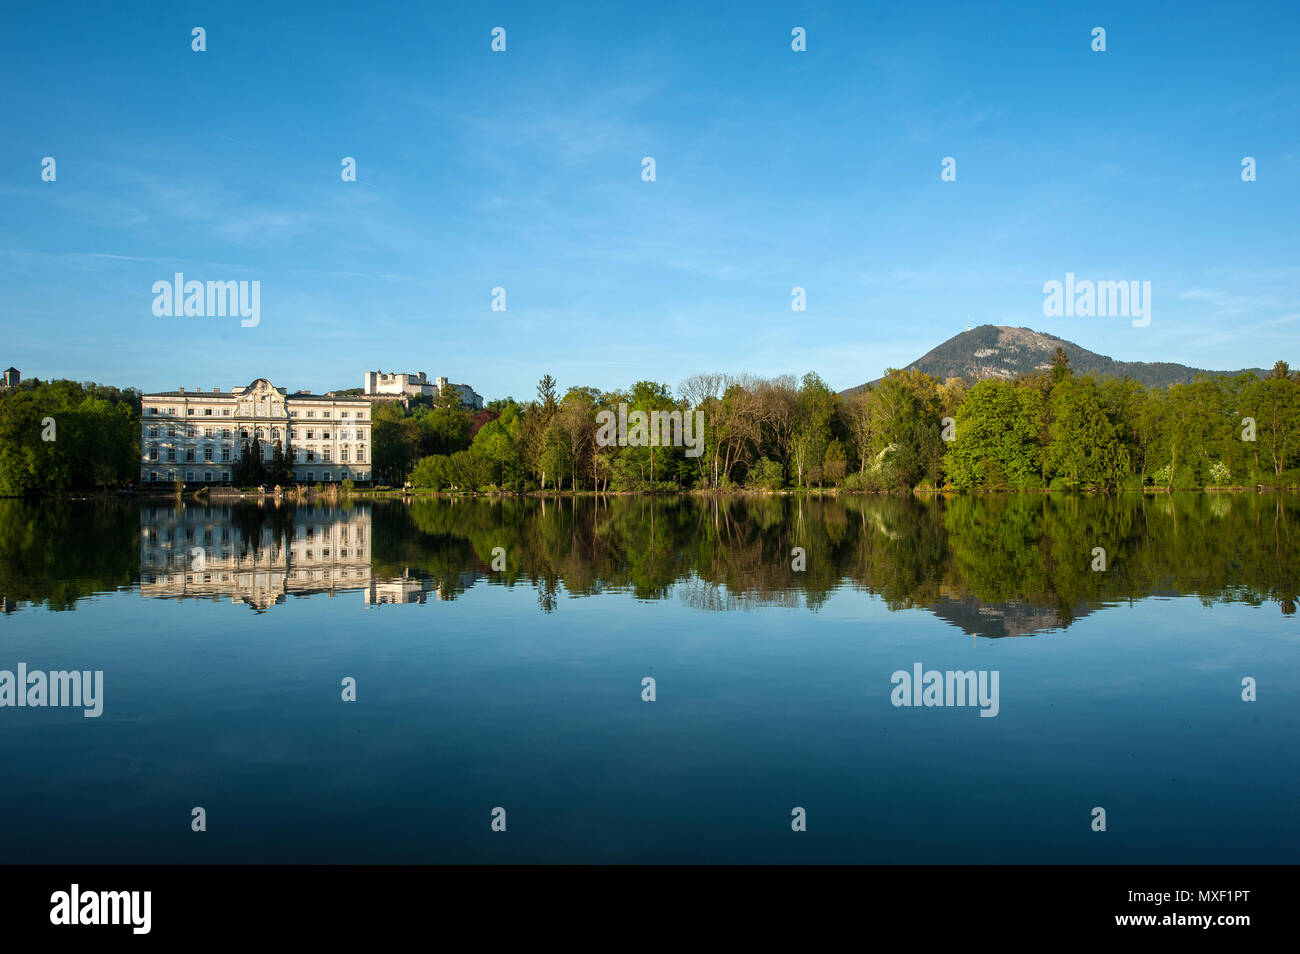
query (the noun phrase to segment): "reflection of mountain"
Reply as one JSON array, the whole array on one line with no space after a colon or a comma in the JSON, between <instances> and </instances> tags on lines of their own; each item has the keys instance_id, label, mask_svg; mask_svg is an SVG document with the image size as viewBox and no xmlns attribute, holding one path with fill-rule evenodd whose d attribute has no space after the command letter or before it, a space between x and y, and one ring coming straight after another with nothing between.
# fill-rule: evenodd
<instances>
[{"instance_id":1,"label":"reflection of mountain","mask_svg":"<svg viewBox=\"0 0 1300 954\"><path fill-rule=\"evenodd\" d=\"M971 635L992 638L1011 636L1029 636L1067 627L1073 622L1091 614L1096 607L1081 602L1070 609L1068 616L1059 612L1057 607L1034 603L1021 599L989 603L972 596L957 598L944 596L935 600L927 607L930 612Z\"/></svg>"},{"instance_id":2,"label":"reflection of mountain","mask_svg":"<svg viewBox=\"0 0 1300 954\"><path fill-rule=\"evenodd\" d=\"M298 596L364 589L370 582L370 510L323 507L286 508L282 513L257 507L214 506L182 508L150 505L142 508L140 522L141 595L148 598L232 599L261 611L283 602L288 594Z\"/></svg>"}]
</instances>

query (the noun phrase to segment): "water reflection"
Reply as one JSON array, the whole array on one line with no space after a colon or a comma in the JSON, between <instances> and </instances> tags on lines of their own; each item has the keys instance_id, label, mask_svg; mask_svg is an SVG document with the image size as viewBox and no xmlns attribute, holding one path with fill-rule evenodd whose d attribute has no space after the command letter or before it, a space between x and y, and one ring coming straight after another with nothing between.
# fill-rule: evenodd
<instances>
[{"instance_id":1,"label":"water reflection","mask_svg":"<svg viewBox=\"0 0 1300 954\"><path fill-rule=\"evenodd\" d=\"M140 592L143 597L170 599L229 599L261 611L285 601L285 597L364 590L369 601L371 590L370 510L327 506L300 507L144 505L140 510Z\"/></svg>"},{"instance_id":2,"label":"water reflection","mask_svg":"<svg viewBox=\"0 0 1300 954\"><path fill-rule=\"evenodd\" d=\"M223 506L0 500L0 606L6 614L31 604L64 611L92 594L137 586L143 598L229 600L263 612L294 596L356 593L371 606L452 601L478 583L532 587L541 612L561 611L564 599L624 590L645 601L676 599L703 612L740 611L772 606L818 612L834 592L847 589L869 592L894 610L922 608L969 634L987 637L1020 636L1061 629L1116 602L1190 594L1212 602L1276 603L1284 615L1295 613L1300 556L1294 529L1300 499L1296 495L1190 494L1147 496L1008 495L933 499L894 497L718 499L706 497L449 500L299 506L245 503ZM1106 552L1106 570L1093 570L1098 546ZM493 569L494 553L504 556L504 570Z\"/></svg>"}]
</instances>

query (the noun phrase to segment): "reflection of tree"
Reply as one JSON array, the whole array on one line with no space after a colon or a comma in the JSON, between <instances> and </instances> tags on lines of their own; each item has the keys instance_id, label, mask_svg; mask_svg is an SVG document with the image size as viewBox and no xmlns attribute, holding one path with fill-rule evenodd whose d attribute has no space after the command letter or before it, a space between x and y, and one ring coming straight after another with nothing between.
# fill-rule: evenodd
<instances>
[{"instance_id":1,"label":"reflection of tree","mask_svg":"<svg viewBox=\"0 0 1300 954\"><path fill-rule=\"evenodd\" d=\"M551 613L557 608L559 585L558 578L553 575L549 575L536 583L538 607L545 613Z\"/></svg>"},{"instance_id":2,"label":"reflection of tree","mask_svg":"<svg viewBox=\"0 0 1300 954\"><path fill-rule=\"evenodd\" d=\"M21 603L41 604L52 610L73 609L79 598L128 586L139 579L139 521L135 509L104 502L53 502L0 498L0 603L7 613Z\"/></svg>"},{"instance_id":3,"label":"reflection of tree","mask_svg":"<svg viewBox=\"0 0 1300 954\"><path fill-rule=\"evenodd\" d=\"M792 589L766 594L751 592L734 593L723 586L693 577L677 582L675 589L683 603L693 608L706 611L748 611L767 606L777 606L796 609L800 604L800 592Z\"/></svg>"},{"instance_id":4,"label":"reflection of tree","mask_svg":"<svg viewBox=\"0 0 1300 954\"><path fill-rule=\"evenodd\" d=\"M965 495L953 499L895 496L834 498L679 496L508 498L371 504L371 570L378 578L408 577L435 582L441 599L450 599L478 579L504 586L532 585L544 613L556 610L560 591L579 597L620 590L647 601L675 596L694 608L716 611L775 605L819 609L836 589L848 585L879 596L891 610L924 607L972 632L1011 634L1064 626L1110 602L1189 593L1209 602L1278 603L1283 613L1294 613L1300 582L1300 552L1293 528L1300 497L1293 495L1214 494L1102 495ZM138 513L130 506L49 501L0 500L0 597L5 607L29 601L67 609L83 596L138 580ZM235 506L220 515L250 547L292 538L293 507ZM1091 570L1095 546L1106 551L1106 571ZM495 547L505 549L505 570L491 570ZM792 568L793 549L804 549L805 569Z\"/></svg>"},{"instance_id":5,"label":"reflection of tree","mask_svg":"<svg viewBox=\"0 0 1300 954\"><path fill-rule=\"evenodd\" d=\"M731 611L765 605L820 607L837 587L851 585L880 596L891 609L965 606L986 615L1001 607L1007 633L1065 625L1107 603L1169 593L1190 593L1211 601L1279 602L1284 611L1295 600L1300 559L1288 533L1299 499L1284 495L1122 495L968 495L952 499L891 496L835 498L769 497L641 497L429 501L394 509L389 519L376 516L376 551L395 549L426 568L444 560L448 573L474 567L491 582L533 584L545 611L553 610L559 586L577 596L622 589L642 599L663 599L673 592L690 607ZM507 548L506 572L487 572L494 546ZM1107 571L1091 570L1094 546L1107 552ZM804 548L807 568L799 572L790 565L794 547Z\"/></svg>"},{"instance_id":6,"label":"reflection of tree","mask_svg":"<svg viewBox=\"0 0 1300 954\"><path fill-rule=\"evenodd\" d=\"M228 520L234 534L240 556L260 556L263 547L283 548L286 542L293 539L294 518L296 507L267 505L259 501L233 504L228 509Z\"/></svg>"}]
</instances>

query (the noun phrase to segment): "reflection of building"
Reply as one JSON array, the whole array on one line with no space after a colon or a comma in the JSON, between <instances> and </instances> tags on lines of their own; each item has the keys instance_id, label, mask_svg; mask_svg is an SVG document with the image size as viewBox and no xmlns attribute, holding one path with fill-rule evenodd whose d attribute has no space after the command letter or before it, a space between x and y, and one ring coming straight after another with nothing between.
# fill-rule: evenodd
<instances>
[{"instance_id":1,"label":"reflection of building","mask_svg":"<svg viewBox=\"0 0 1300 954\"><path fill-rule=\"evenodd\" d=\"M257 440L264 460L271 463L277 443L288 456L298 483L371 480L370 403L363 398L299 393L290 394L261 377L246 387L234 387L230 392L174 391L142 396L142 446L141 481L149 483L183 481L228 484L245 445Z\"/></svg>"},{"instance_id":2,"label":"reflection of building","mask_svg":"<svg viewBox=\"0 0 1300 954\"><path fill-rule=\"evenodd\" d=\"M408 569L401 577L385 578L372 578L365 594L365 602L372 605L395 604L425 604L429 593L433 593L437 601L448 600L472 586L478 577L471 571L461 572L455 592L449 592L434 579L411 577Z\"/></svg>"},{"instance_id":3,"label":"reflection of building","mask_svg":"<svg viewBox=\"0 0 1300 954\"><path fill-rule=\"evenodd\" d=\"M369 508L307 507L279 511L225 506L202 507L157 505L141 508L141 596L156 598L216 598L229 596L232 602L245 602L259 610L284 601L286 595L302 595L366 589L370 583L371 521Z\"/></svg>"},{"instance_id":4,"label":"reflection of building","mask_svg":"<svg viewBox=\"0 0 1300 954\"><path fill-rule=\"evenodd\" d=\"M364 374L364 394L369 398L381 398L402 399L418 396L435 398L447 387L456 388L463 406L475 409L483 408L483 398L468 385L450 383L446 377L437 377L430 381L425 372L393 372L371 371Z\"/></svg>"}]
</instances>

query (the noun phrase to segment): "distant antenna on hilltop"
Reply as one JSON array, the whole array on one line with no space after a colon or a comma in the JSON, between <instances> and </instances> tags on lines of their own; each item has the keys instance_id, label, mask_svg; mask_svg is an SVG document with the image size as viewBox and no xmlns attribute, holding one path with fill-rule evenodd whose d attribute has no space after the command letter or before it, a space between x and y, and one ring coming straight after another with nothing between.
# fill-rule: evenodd
<instances>
[{"instance_id":1,"label":"distant antenna on hilltop","mask_svg":"<svg viewBox=\"0 0 1300 954\"><path fill-rule=\"evenodd\" d=\"M967 331L968 333L971 329L970 316L968 314Z\"/></svg>"}]
</instances>

